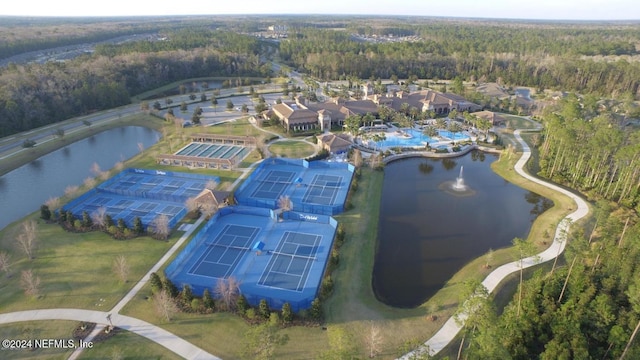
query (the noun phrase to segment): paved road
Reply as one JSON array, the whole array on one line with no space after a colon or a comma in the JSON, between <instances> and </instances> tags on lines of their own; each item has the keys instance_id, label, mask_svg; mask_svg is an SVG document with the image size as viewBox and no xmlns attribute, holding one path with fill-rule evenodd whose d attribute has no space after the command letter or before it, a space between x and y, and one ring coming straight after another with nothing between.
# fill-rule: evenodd
<instances>
[{"instance_id":1,"label":"paved road","mask_svg":"<svg viewBox=\"0 0 640 360\"><path fill-rule=\"evenodd\" d=\"M573 199L576 205L575 210L564 218L556 228L554 240L550 247L538 255L527 258L523 260L523 268L528 268L553 259L561 254L564 249L566 244L565 237L566 232L569 228L570 224L586 216L589 212L589 205L579 196L554 184L536 178L526 173L523 169L531 155L530 149L520 135L520 129L514 132L515 139L522 145L523 151L522 157L518 160L514 167L518 174L531 181L544 186L561 193ZM434 336L424 343L425 347L422 347L402 356L401 359L406 360L410 359L415 356L428 352L432 355L437 354L453 340L462 327L456 323L454 316L447 320L443 326ZM516 261L500 266L488 275L482 283L490 293L494 291L501 281L511 274L520 271L520 262Z\"/></svg>"}]
</instances>

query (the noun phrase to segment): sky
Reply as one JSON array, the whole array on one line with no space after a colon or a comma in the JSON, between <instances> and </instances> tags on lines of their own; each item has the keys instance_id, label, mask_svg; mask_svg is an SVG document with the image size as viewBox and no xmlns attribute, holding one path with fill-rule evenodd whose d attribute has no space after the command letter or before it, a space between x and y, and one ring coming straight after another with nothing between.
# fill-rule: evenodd
<instances>
[{"instance_id":1,"label":"sky","mask_svg":"<svg viewBox=\"0 0 640 360\"><path fill-rule=\"evenodd\" d=\"M372 15L408 15L427 16L522 19L575 20L640 20L640 2L636 0L321 0L245 0L237 1L215 0L192 0L184 2L173 0L101 0L97 1L65 0L8 0L0 8L0 15L37 16L145 16L168 15L210 15L233 14L349 14Z\"/></svg>"}]
</instances>

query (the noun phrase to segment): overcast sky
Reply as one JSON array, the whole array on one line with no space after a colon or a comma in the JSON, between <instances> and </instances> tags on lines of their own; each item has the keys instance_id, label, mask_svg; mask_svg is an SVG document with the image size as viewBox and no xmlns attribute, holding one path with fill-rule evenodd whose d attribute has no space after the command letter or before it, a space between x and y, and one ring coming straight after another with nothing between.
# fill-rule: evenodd
<instances>
[{"instance_id":1,"label":"overcast sky","mask_svg":"<svg viewBox=\"0 0 640 360\"><path fill-rule=\"evenodd\" d=\"M0 15L55 16L117 16L230 14L351 14L374 15L402 15L528 19L612 20L640 20L640 2L636 0L367 0L294 0L241 0L237 1L217 0L193 0L187 1L165 0L100 0L96 1L64 0L5 0L0 8Z\"/></svg>"}]
</instances>

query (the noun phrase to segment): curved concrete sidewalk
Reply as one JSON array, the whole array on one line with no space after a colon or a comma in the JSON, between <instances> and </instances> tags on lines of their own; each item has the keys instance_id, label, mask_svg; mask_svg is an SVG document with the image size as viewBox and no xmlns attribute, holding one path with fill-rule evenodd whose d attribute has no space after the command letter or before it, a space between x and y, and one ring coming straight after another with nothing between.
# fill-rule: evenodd
<instances>
[{"instance_id":1,"label":"curved concrete sidewalk","mask_svg":"<svg viewBox=\"0 0 640 360\"><path fill-rule=\"evenodd\" d=\"M515 130L514 135L523 148L523 154L514 167L518 174L531 181L544 186L561 193L573 199L577 207L574 211L566 216L557 227L555 233L554 240L550 247L541 253L523 260L523 268L527 268L553 259L561 254L564 249L566 244L565 235L571 223L576 221L586 216L589 212L588 204L579 196L554 184L549 183L534 177L522 170L531 156L531 150L520 135L520 130ZM454 317L450 317L445 323L441 329L431 338L424 343L425 348L420 348L404 355L401 359L407 359L424 354L427 350L432 355L437 354L453 340L462 327L456 323ZM501 281L511 274L520 271L520 261L516 261L501 266L497 268L488 275L482 283L490 293L494 291Z\"/></svg>"},{"instance_id":2,"label":"curved concrete sidewalk","mask_svg":"<svg viewBox=\"0 0 640 360\"><path fill-rule=\"evenodd\" d=\"M163 346L186 359L219 359L198 347L163 329L141 320L131 317L122 315L115 313L111 313L111 321L114 326L127 330L144 337ZM7 324L16 322L31 321L54 320L64 320L90 322L107 326L107 312L77 309L43 309L41 310L34 310L15 312L4 314L0 314L0 324Z\"/></svg>"}]
</instances>

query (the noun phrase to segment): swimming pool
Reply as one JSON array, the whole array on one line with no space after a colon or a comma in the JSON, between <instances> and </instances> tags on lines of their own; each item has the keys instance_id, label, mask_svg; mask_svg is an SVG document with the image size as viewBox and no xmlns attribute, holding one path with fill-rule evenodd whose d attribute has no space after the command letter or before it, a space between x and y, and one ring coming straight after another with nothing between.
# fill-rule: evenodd
<instances>
[{"instance_id":1,"label":"swimming pool","mask_svg":"<svg viewBox=\"0 0 640 360\"><path fill-rule=\"evenodd\" d=\"M402 147L420 147L424 146L428 143L431 145L444 141L448 142L453 140L457 141L468 140L469 136L464 133L455 133L445 130L438 130L439 137L432 138L424 134L420 130L412 129L402 129L403 132L409 135L409 137L404 137L395 133L386 133L386 139L375 143L377 148Z\"/></svg>"}]
</instances>

